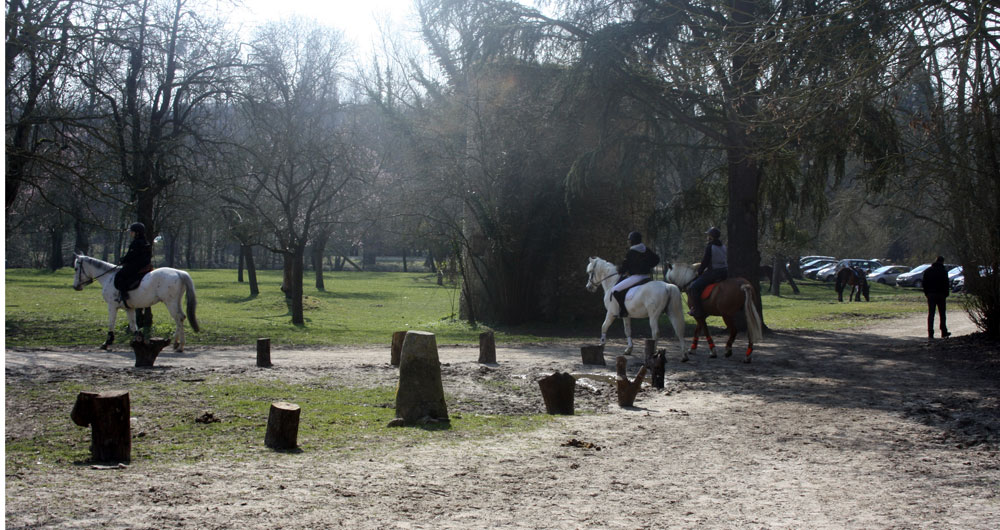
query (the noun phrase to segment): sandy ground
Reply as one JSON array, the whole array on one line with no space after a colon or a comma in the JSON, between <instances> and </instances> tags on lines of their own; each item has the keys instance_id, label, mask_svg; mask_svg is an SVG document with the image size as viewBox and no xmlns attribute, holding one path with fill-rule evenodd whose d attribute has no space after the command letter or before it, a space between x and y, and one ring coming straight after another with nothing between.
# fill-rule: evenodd
<instances>
[{"instance_id":1,"label":"sandy ground","mask_svg":"<svg viewBox=\"0 0 1000 530\"><path fill-rule=\"evenodd\" d=\"M955 337L927 344L922 316L873 322L871 326L849 332L771 333L755 352L753 364L739 363L739 357L708 359L703 344L690 363L679 363L675 345L669 343L666 390L645 389L631 408L618 408L612 386L595 380L578 385L577 399L597 412L559 418L541 430L455 444L426 444L390 450L374 448L349 455L304 451L296 455L276 454L241 462L205 461L180 465L135 465L112 471L79 466L6 476L6 528L490 528L924 528L997 529L1000 514L1000 388L996 349L984 360L981 341L967 335L975 330L960 311L952 311L949 322ZM580 365L579 344L497 346L498 365L480 367L477 347L439 345L446 389L463 387L461 380L488 371L499 377L535 379L556 371L613 374L612 352L625 346L620 339L608 347L608 369ZM128 377L136 370L126 345L113 350L6 350L6 385L27 385L58 371ZM360 384L383 383L394 376L387 347L307 350L273 349L274 374L338 373ZM167 374L254 369L254 348L192 348L185 354L162 353L156 364ZM526 396L479 396L508 404ZM7 398L7 431L16 422ZM539 394L536 401L520 408L543 410Z\"/></svg>"}]
</instances>

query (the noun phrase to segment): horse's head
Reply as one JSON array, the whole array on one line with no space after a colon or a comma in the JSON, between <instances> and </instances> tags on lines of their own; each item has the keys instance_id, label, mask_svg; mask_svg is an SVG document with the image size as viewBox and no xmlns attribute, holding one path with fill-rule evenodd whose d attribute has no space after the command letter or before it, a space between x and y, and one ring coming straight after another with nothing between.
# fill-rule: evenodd
<instances>
[{"instance_id":1,"label":"horse's head","mask_svg":"<svg viewBox=\"0 0 1000 530\"><path fill-rule=\"evenodd\" d=\"M602 286L604 281L618 274L615 266L598 257L590 257L587 269L587 289L592 292L596 292L598 287Z\"/></svg>"},{"instance_id":2,"label":"horse's head","mask_svg":"<svg viewBox=\"0 0 1000 530\"><path fill-rule=\"evenodd\" d=\"M84 287L93 281L93 277L90 276L85 269L83 262L85 257L76 253L74 261L74 273L73 290L81 291Z\"/></svg>"}]
</instances>

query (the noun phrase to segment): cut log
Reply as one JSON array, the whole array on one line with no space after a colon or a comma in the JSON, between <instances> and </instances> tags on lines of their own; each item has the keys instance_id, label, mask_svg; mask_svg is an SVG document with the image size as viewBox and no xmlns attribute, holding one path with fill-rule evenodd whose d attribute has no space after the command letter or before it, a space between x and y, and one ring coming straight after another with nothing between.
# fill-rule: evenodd
<instances>
[{"instance_id":1,"label":"cut log","mask_svg":"<svg viewBox=\"0 0 1000 530\"><path fill-rule=\"evenodd\" d=\"M479 358L478 362L481 364L496 364L495 336L493 331L487 331L481 333L479 336Z\"/></svg>"},{"instance_id":2,"label":"cut log","mask_svg":"<svg viewBox=\"0 0 1000 530\"><path fill-rule=\"evenodd\" d=\"M399 383L396 395L396 418L390 425L411 425L430 422L445 422L449 420L444 394L436 339L433 333L418 331L407 331L402 345L399 369Z\"/></svg>"},{"instance_id":3,"label":"cut log","mask_svg":"<svg viewBox=\"0 0 1000 530\"><path fill-rule=\"evenodd\" d=\"M636 396L641 389L641 385L646 371L646 365L641 366L634 380L630 381L627 375L627 359L623 356L619 356L616 360L617 377L616 382L619 407L632 407Z\"/></svg>"},{"instance_id":4,"label":"cut log","mask_svg":"<svg viewBox=\"0 0 1000 530\"><path fill-rule=\"evenodd\" d=\"M604 358L604 345L586 345L581 347L582 363L589 365L600 365L605 366L606 362Z\"/></svg>"},{"instance_id":5,"label":"cut log","mask_svg":"<svg viewBox=\"0 0 1000 530\"><path fill-rule=\"evenodd\" d=\"M92 426L91 456L95 462L129 462L131 450L130 411L130 400L128 391L80 392L71 413L71 418L74 423L83 427Z\"/></svg>"},{"instance_id":6,"label":"cut log","mask_svg":"<svg viewBox=\"0 0 1000 530\"><path fill-rule=\"evenodd\" d=\"M399 366L403 343L407 332L405 331L397 331L393 333L391 345L390 364L393 366Z\"/></svg>"},{"instance_id":7,"label":"cut log","mask_svg":"<svg viewBox=\"0 0 1000 530\"><path fill-rule=\"evenodd\" d=\"M651 372L652 386L658 389L663 389L665 384L666 349L660 349L652 360L652 367Z\"/></svg>"},{"instance_id":8,"label":"cut log","mask_svg":"<svg viewBox=\"0 0 1000 530\"><path fill-rule=\"evenodd\" d=\"M147 341L137 340L133 340L130 344L135 354L135 367L152 367L158 355L171 341L165 338L151 338Z\"/></svg>"},{"instance_id":9,"label":"cut log","mask_svg":"<svg viewBox=\"0 0 1000 530\"><path fill-rule=\"evenodd\" d=\"M574 399L576 379L569 373L557 372L538 381L547 413L553 415L574 415Z\"/></svg>"},{"instance_id":10,"label":"cut log","mask_svg":"<svg viewBox=\"0 0 1000 530\"><path fill-rule=\"evenodd\" d=\"M654 339L644 339L644 349L645 359L648 360L655 355L656 351L656 347L657 341Z\"/></svg>"},{"instance_id":11,"label":"cut log","mask_svg":"<svg viewBox=\"0 0 1000 530\"><path fill-rule=\"evenodd\" d=\"M297 447L297 436L301 411L298 405L285 402L273 402L270 407L265 437L265 446L279 450L289 450Z\"/></svg>"},{"instance_id":12,"label":"cut log","mask_svg":"<svg viewBox=\"0 0 1000 530\"><path fill-rule=\"evenodd\" d=\"M272 367L270 355L270 338L258 338L256 344L256 366L261 367Z\"/></svg>"}]
</instances>

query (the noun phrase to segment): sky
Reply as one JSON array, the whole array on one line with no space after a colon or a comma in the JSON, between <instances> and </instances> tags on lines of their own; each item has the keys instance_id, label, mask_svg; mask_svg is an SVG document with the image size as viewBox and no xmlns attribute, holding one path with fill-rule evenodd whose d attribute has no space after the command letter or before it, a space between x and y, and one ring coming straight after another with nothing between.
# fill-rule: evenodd
<instances>
[{"instance_id":1,"label":"sky","mask_svg":"<svg viewBox=\"0 0 1000 530\"><path fill-rule=\"evenodd\" d=\"M243 0L244 8L236 10L233 22L241 22L249 26L268 20L278 20L292 16L300 16L317 20L320 24L342 30L346 38L361 50L370 49L373 41L380 39L379 25L387 22L391 27L400 29L407 25L413 17L412 0Z\"/></svg>"}]
</instances>

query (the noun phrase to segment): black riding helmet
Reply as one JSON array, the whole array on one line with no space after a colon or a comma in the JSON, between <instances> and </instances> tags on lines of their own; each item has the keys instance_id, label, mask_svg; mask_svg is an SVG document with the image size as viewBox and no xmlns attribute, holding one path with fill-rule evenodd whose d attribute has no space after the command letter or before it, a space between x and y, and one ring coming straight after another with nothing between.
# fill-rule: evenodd
<instances>
[{"instance_id":1,"label":"black riding helmet","mask_svg":"<svg viewBox=\"0 0 1000 530\"><path fill-rule=\"evenodd\" d=\"M139 235L145 237L145 228L144 224L140 222L137 222L130 225L129 228L130 231L135 232Z\"/></svg>"},{"instance_id":2,"label":"black riding helmet","mask_svg":"<svg viewBox=\"0 0 1000 530\"><path fill-rule=\"evenodd\" d=\"M716 227L712 227L705 233L714 239L719 239L721 236L721 231Z\"/></svg>"},{"instance_id":3,"label":"black riding helmet","mask_svg":"<svg viewBox=\"0 0 1000 530\"><path fill-rule=\"evenodd\" d=\"M634 232L629 233L628 238L629 243L634 245L638 244L642 242L642 238L641 234L637 231L632 231Z\"/></svg>"}]
</instances>

